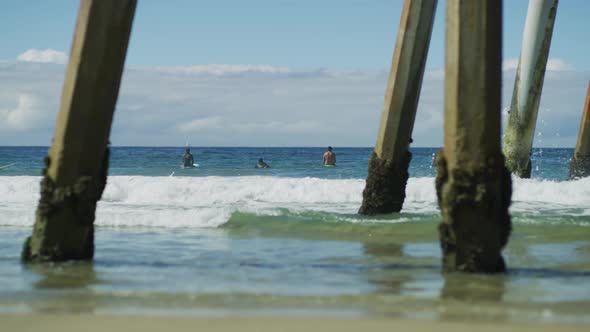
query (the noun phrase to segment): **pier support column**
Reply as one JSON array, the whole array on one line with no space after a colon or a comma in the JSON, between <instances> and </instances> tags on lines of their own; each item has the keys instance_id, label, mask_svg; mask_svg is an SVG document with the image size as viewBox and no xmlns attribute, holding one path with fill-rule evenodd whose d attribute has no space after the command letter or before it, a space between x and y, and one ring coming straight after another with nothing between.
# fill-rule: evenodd
<instances>
[{"instance_id":1,"label":"pier support column","mask_svg":"<svg viewBox=\"0 0 590 332\"><path fill-rule=\"evenodd\" d=\"M511 177L504 164L500 141L501 135L502 17L502 1L494 0L467 1L463 0L447 0L444 146L437 159L438 174L436 180L437 196L443 219L438 228L443 256L443 267L445 271L455 271L491 273L505 271L505 264L500 252L507 242L511 227L510 217L508 212L511 196Z\"/></svg>"},{"instance_id":2,"label":"pier support column","mask_svg":"<svg viewBox=\"0 0 590 332\"><path fill-rule=\"evenodd\" d=\"M585 104L580 127L576 146L573 157L570 162L570 171L569 175L570 179L580 178L590 176L590 83L589 81Z\"/></svg>"},{"instance_id":3,"label":"pier support column","mask_svg":"<svg viewBox=\"0 0 590 332\"><path fill-rule=\"evenodd\" d=\"M558 0L530 0L525 24L522 47L517 70L513 94L505 132L503 150L506 157L506 165L511 172L522 178L531 178L531 163L530 159L543 83L556 13Z\"/></svg>"},{"instance_id":4,"label":"pier support column","mask_svg":"<svg viewBox=\"0 0 590 332\"><path fill-rule=\"evenodd\" d=\"M25 242L22 254L23 261L59 261L75 259L92 259L94 251L94 221L96 205L101 196L106 183L108 163L108 143L111 124L116 102L133 18L137 0L81 0L77 22L63 89L61 103L52 144L46 159L46 166L41 184L41 196L37 210L33 234Z\"/></svg>"},{"instance_id":5,"label":"pier support column","mask_svg":"<svg viewBox=\"0 0 590 332\"><path fill-rule=\"evenodd\" d=\"M411 154L408 150L411 138L430 40L436 7L437 0L405 0L386 92L384 104L376 146L371 156L368 167L368 176L363 194L363 201L358 213L368 215L396 212L401 210L405 197L405 190L408 177L408 169L411 158Z\"/></svg>"}]
</instances>

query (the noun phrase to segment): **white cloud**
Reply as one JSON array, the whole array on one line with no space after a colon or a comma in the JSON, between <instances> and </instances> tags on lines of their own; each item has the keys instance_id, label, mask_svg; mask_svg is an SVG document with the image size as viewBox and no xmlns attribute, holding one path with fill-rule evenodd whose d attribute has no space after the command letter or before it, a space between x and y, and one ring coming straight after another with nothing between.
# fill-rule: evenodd
<instances>
[{"instance_id":1,"label":"white cloud","mask_svg":"<svg viewBox=\"0 0 590 332\"><path fill-rule=\"evenodd\" d=\"M268 74L284 74L291 73L290 69L286 67L280 67L269 65L254 65L250 64L242 65L220 64L209 64L207 65L177 66L166 66L156 67L155 70L160 72L174 74L197 75L210 75L219 76L237 74L257 73Z\"/></svg>"},{"instance_id":2,"label":"white cloud","mask_svg":"<svg viewBox=\"0 0 590 332\"><path fill-rule=\"evenodd\" d=\"M322 126L319 121L307 120L301 120L303 121L298 121L279 125L276 129L289 132L296 133L302 133L320 130L324 127L326 131L334 129L329 127L327 122L326 125Z\"/></svg>"},{"instance_id":3,"label":"white cloud","mask_svg":"<svg viewBox=\"0 0 590 332\"><path fill-rule=\"evenodd\" d=\"M437 69L427 70L424 75L424 79L427 80L444 80L445 76L445 72L444 68L441 68Z\"/></svg>"},{"instance_id":4,"label":"white cloud","mask_svg":"<svg viewBox=\"0 0 590 332\"><path fill-rule=\"evenodd\" d=\"M575 69L572 65L567 63L563 60L558 58L550 58L552 59L548 59L546 67L547 72L548 71L569 71Z\"/></svg>"},{"instance_id":5,"label":"white cloud","mask_svg":"<svg viewBox=\"0 0 590 332\"><path fill-rule=\"evenodd\" d=\"M203 146L221 145L226 146L371 146L375 143L388 74L386 70L345 72L322 69L290 71L245 71L234 65L229 65L222 71L200 71L207 74L186 74L182 72L163 71L159 68L127 68L124 74L110 141L115 145L184 145L186 141ZM22 62L0 63L0 145L46 145L50 143L63 84L64 66ZM573 146L576 137L588 79L588 72L570 71L547 71L540 108L538 130L543 132L542 140L534 143L546 146ZM443 70L429 70L425 75L413 134L414 146L441 146L443 136L444 74ZM514 70L505 72L503 86L503 108L509 104L514 82Z\"/></svg>"},{"instance_id":6,"label":"white cloud","mask_svg":"<svg viewBox=\"0 0 590 332\"><path fill-rule=\"evenodd\" d=\"M16 97L16 106L8 109L0 109L0 127L21 131L33 128L42 120L43 114L39 108L36 100L33 96L26 94L21 94Z\"/></svg>"},{"instance_id":7,"label":"white cloud","mask_svg":"<svg viewBox=\"0 0 590 332\"><path fill-rule=\"evenodd\" d=\"M546 71L570 71L574 69L574 67L563 60L558 58L548 58L546 66ZM518 66L519 58L508 58L503 61L502 67L504 71L512 70L516 70Z\"/></svg>"},{"instance_id":8,"label":"white cloud","mask_svg":"<svg viewBox=\"0 0 590 332\"><path fill-rule=\"evenodd\" d=\"M51 49L40 50L34 49L30 49L19 55L18 54L17 60L25 62L31 62L52 63L65 64L68 59L67 55L63 52L58 51Z\"/></svg>"},{"instance_id":9,"label":"white cloud","mask_svg":"<svg viewBox=\"0 0 590 332\"><path fill-rule=\"evenodd\" d=\"M186 132L197 131L202 130L217 129L221 127L222 119L221 117L208 117L206 118L197 119L187 122L178 124L177 127L180 131Z\"/></svg>"},{"instance_id":10,"label":"white cloud","mask_svg":"<svg viewBox=\"0 0 590 332\"><path fill-rule=\"evenodd\" d=\"M255 122L234 123L230 125L231 128L238 131L251 133L255 132L270 133L309 133L323 128L320 122L312 120L302 120L300 121L287 122L283 121ZM330 128L326 128L325 131L330 130Z\"/></svg>"},{"instance_id":11,"label":"white cloud","mask_svg":"<svg viewBox=\"0 0 590 332\"><path fill-rule=\"evenodd\" d=\"M517 58L507 58L509 59L504 59L502 64L502 68L504 71L511 70L516 70L518 66L519 59Z\"/></svg>"}]
</instances>

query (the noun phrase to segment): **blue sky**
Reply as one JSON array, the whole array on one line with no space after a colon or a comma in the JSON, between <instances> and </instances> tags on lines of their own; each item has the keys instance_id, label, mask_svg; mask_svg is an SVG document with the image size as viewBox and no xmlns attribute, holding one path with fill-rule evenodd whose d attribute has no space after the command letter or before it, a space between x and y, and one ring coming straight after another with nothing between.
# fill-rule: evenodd
<instances>
[{"instance_id":1,"label":"blue sky","mask_svg":"<svg viewBox=\"0 0 590 332\"><path fill-rule=\"evenodd\" d=\"M220 0L210 1L188 0L139 0L127 62L132 65L181 65L215 63L234 64L259 63L300 68L365 69L382 69L389 66L402 5L402 0L263 0L241 1ZM2 43L0 59L13 59L25 50L32 48L68 51L70 45L78 7L78 0L2 0L0 16L0 39ZM579 69L590 69L590 45L588 41L590 0L562 0L559 7L550 56L562 59ZM504 2L504 57L518 57L528 0L510 0ZM442 67L444 59L444 1L439 1L428 64L430 68Z\"/></svg>"},{"instance_id":2,"label":"blue sky","mask_svg":"<svg viewBox=\"0 0 590 332\"><path fill-rule=\"evenodd\" d=\"M402 0L321 0L255 0L249 1L139 0L126 63L127 67L112 134L115 145L172 145L197 135L204 145L266 145L265 140L256 138L256 133L281 134L282 139L272 141L279 145L350 145L371 146L374 142L402 6ZM0 59L3 63L0 73L0 115L9 113L12 126L0 124L0 145L45 144L51 138L54 115L58 108L65 60L71 44L78 7L78 0L0 0ZM590 0L562 0L559 5L550 56L551 69L568 73L548 75L546 85L557 87L550 91L546 88L541 104L540 121L546 121L546 140L534 143L552 146L570 146L574 143L590 67L590 45L588 41ZM416 145L441 145L442 79L439 75L444 63L444 35L445 1L439 1L416 128ZM528 0L505 0L504 5L504 62L513 66L519 54ZM514 71L506 70L504 81L504 105L510 99ZM342 116L341 111L348 117L335 125L342 130L325 133L323 123ZM240 119L232 132L216 136L229 118ZM38 51L52 50L45 54L51 63L39 63ZM286 127L293 131L292 137L277 129ZM139 122L135 111L148 115ZM358 121L365 121L366 125L358 127ZM345 119L357 122L350 126Z\"/></svg>"}]
</instances>

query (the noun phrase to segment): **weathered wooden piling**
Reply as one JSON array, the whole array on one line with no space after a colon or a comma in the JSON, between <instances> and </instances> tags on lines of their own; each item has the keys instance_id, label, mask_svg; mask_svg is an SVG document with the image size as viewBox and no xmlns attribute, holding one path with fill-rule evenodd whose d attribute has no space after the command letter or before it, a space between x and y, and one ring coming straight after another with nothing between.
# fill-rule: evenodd
<instances>
[{"instance_id":1,"label":"weathered wooden piling","mask_svg":"<svg viewBox=\"0 0 590 332\"><path fill-rule=\"evenodd\" d=\"M569 175L570 179L580 178L590 176L590 81L588 84L587 94L580 126L577 142L574 154L570 162L570 171Z\"/></svg>"},{"instance_id":2,"label":"weathered wooden piling","mask_svg":"<svg viewBox=\"0 0 590 332\"><path fill-rule=\"evenodd\" d=\"M444 146L437 158L438 173L436 180L437 197L444 221L438 226L443 258L444 271L457 271L490 273L506 271L501 252L507 241L512 226L508 211L511 195L511 177L504 164L500 141L501 136L502 16L502 1L491 0L466 1L462 0L447 0L446 37L445 102Z\"/></svg>"},{"instance_id":3,"label":"weathered wooden piling","mask_svg":"<svg viewBox=\"0 0 590 332\"><path fill-rule=\"evenodd\" d=\"M368 166L368 176L363 194L363 201L358 213L369 215L396 212L401 210L405 197L405 190L408 177L408 169L411 158L411 154L408 150L411 138L430 40L436 7L437 0L405 0L389 77L377 141Z\"/></svg>"},{"instance_id":4,"label":"weathered wooden piling","mask_svg":"<svg viewBox=\"0 0 590 332\"><path fill-rule=\"evenodd\" d=\"M69 59L53 141L48 155L41 185L41 196L37 210L33 234L25 242L22 255L23 261L58 261L74 259L92 259L94 251L94 221L96 205L101 196L106 183L108 163L108 143L111 124L117 98L131 27L137 0L82 0Z\"/></svg>"},{"instance_id":5,"label":"weathered wooden piling","mask_svg":"<svg viewBox=\"0 0 590 332\"><path fill-rule=\"evenodd\" d=\"M503 151L506 157L506 165L511 172L522 178L530 178L532 168L530 158L543 83L556 13L558 0L529 0L529 6L523 36L522 47L517 70L513 94L505 132Z\"/></svg>"}]
</instances>

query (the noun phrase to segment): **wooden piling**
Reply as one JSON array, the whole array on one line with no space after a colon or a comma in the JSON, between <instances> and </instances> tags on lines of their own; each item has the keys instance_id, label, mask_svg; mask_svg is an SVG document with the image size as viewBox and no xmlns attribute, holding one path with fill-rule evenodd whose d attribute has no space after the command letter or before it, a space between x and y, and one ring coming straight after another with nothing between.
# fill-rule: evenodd
<instances>
[{"instance_id":1,"label":"wooden piling","mask_svg":"<svg viewBox=\"0 0 590 332\"><path fill-rule=\"evenodd\" d=\"M46 162L46 167L41 185L41 196L36 213L36 220L32 236L26 240L22 255L23 261L60 261L74 259L92 259L94 251L94 220L96 204L105 188L108 164L108 143L111 124L116 102L136 4L136 0L81 0L80 8L63 89L61 103L52 144Z\"/></svg>"},{"instance_id":2,"label":"wooden piling","mask_svg":"<svg viewBox=\"0 0 590 332\"><path fill-rule=\"evenodd\" d=\"M376 146L369 162L368 176L363 194L363 201L358 213L368 215L396 212L401 210L405 197L405 189L408 177L408 169L411 158L411 154L408 150L411 138L430 40L437 2L436 0L405 0L401 17L396 44L386 91L384 104Z\"/></svg>"},{"instance_id":3,"label":"wooden piling","mask_svg":"<svg viewBox=\"0 0 590 332\"><path fill-rule=\"evenodd\" d=\"M522 47L517 70L512 100L506 126L503 151L506 157L506 165L511 172L522 178L530 178L532 166L530 159L543 83L556 13L558 0L529 0L529 4L523 37Z\"/></svg>"},{"instance_id":4,"label":"wooden piling","mask_svg":"<svg viewBox=\"0 0 590 332\"><path fill-rule=\"evenodd\" d=\"M570 179L580 178L590 176L590 83L589 81L588 86L586 99L579 131L577 142L573 157L570 162L570 171L569 175Z\"/></svg>"},{"instance_id":5,"label":"wooden piling","mask_svg":"<svg viewBox=\"0 0 590 332\"><path fill-rule=\"evenodd\" d=\"M500 252L507 242L511 227L510 217L508 211L511 195L511 177L504 164L500 141L501 136L502 16L502 1L491 0L466 1L462 0L447 0L445 94L444 146L437 159L438 174L436 180L437 196L443 219L438 228L443 256L443 267L445 271L455 271L491 273L505 271L505 264Z\"/></svg>"}]
</instances>

